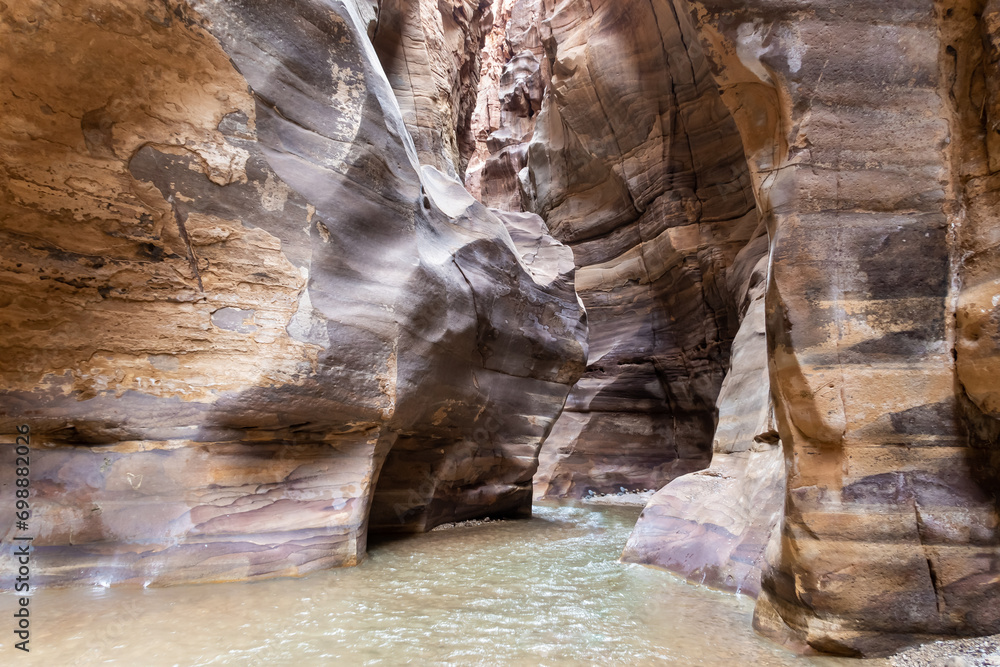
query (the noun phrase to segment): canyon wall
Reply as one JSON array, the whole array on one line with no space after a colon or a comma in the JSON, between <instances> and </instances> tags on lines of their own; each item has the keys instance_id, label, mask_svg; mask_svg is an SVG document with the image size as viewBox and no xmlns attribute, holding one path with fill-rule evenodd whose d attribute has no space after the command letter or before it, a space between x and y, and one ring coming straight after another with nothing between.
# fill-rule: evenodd
<instances>
[{"instance_id":1,"label":"canyon wall","mask_svg":"<svg viewBox=\"0 0 1000 667\"><path fill-rule=\"evenodd\" d=\"M801 6L769 1L702 0L690 3L724 95L739 125L754 176L756 196L769 230L771 271L765 300L769 365L777 428L784 449L787 483L780 537L769 551L754 623L763 633L794 645L849 655L878 654L920 636L1000 632L1000 536L997 511L1000 474L997 413L984 374L997 364L998 303L995 153L995 9L973 2L854 3L848 8L825 2Z\"/></svg>"},{"instance_id":2,"label":"canyon wall","mask_svg":"<svg viewBox=\"0 0 1000 667\"><path fill-rule=\"evenodd\" d=\"M471 124L479 89L480 58L487 32L493 28L489 0L381 0L378 4L378 20L373 31L373 44L401 109L404 121L411 134L420 161L452 176L462 176L475 147Z\"/></svg>"},{"instance_id":3,"label":"canyon wall","mask_svg":"<svg viewBox=\"0 0 1000 667\"><path fill-rule=\"evenodd\" d=\"M425 133L432 126L419 112L408 125L368 36L377 33L376 7L371 2L188 3L76 0L62 3L23 2L0 9L8 56L2 63L4 123L0 131L0 232L5 250L0 268L0 319L3 323L0 429L11 442L18 424L31 427L31 520L26 534L4 519L0 534L34 536L36 583L174 583L302 574L312 569L357 563L364 553L369 522L383 530L424 530L449 519L529 512L537 450L585 363L585 318L574 293L572 252L547 235L539 219L514 215L505 223L471 197L450 173L460 171L462 151ZM459 84L437 86L427 106L447 122L474 103ZM438 64L413 58L413 79L432 80ZM0 468L6 496L13 487L13 465Z\"/></svg>"},{"instance_id":4,"label":"canyon wall","mask_svg":"<svg viewBox=\"0 0 1000 667\"><path fill-rule=\"evenodd\" d=\"M543 447L535 487L537 497L579 497L590 493L659 487L675 477L708 466L715 423L715 404L739 321L737 296L726 284L737 253L761 233L739 133L718 92L701 52L685 46L698 41L691 22L668 2L639 3L518 1L511 5L506 41L491 59L509 58L500 74L491 66L483 81L496 81L499 109L482 100L476 129L490 154L466 182L489 206L540 213L554 236L572 248L578 268L577 289L588 313L590 351L587 372L572 390L563 413Z\"/></svg>"},{"instance_id":5,"label":"canyon wall","mask_svg":"<svg viewBox=\"0 0 1000 667\"><path fill-rule=\"evenodd\" d=\"M254 1L27 0L0 8L8 57L1 63L0 256L0 432L11 442L21 424L31 427L31 517L25 530L3 518L0 535L33 535L40 583L168 583L248 579L357 563L370 531L422 531L449 520L529 513L532 493L548 498L657 487L622 557L758 597L755 626L797 649L872 656L927 636L1000 633L1000 76L1000 1L564 0L307 0ZM11 494L15 467L1 466L0 488Z\"/></svg>"},{"instance_id":6,"label":"canyon wall","mask_svg":"<svg viewBox=\"0 0 1000 667\"><path fill-rule=\"evenodd\" d=\"M623 557L671 569L694 580L759 595L755 624L764 633L798 648L854 655L882 653L917 637L1000 632L1000 541L997 512L1000 489L1000 426L995 376L1000 361L997 198L1000 5L995 2L817 3L736 0L588 3L522 0L511 5L505 67L498 79L499 109L478 126L490 154L468 186L490 205L539 212L555 236L575 250L579 290L591 324L589 365L542 450L535 494L563 496L663 484L689 466L704 467L712 442L712 466L664 486L645 510ZM756 216L766 225L768 248L761 248ZM706 75L710 65L722 102Z\"/></svg>"},{"instance_id":7,"label":"canyon wall","mask_svg":"<svg viewBox=\"0 0 1000 667\"><path fill-rule=\"evenodd\" d=\"M783 506L785 465L775 424L768 377L768 361L765 326L766 252L761 256L761 245L766 246L766 238L760 237L739 253L737 267L746 269L741 260L759 258L749 274L734 272L746 280L736 290L742 294L743 321L734 341L731 362L718 399L719 420L715 433L711 465L706 469L677 478L652 495L622 553L622 561L657 566L681 575L692 581L757 597L768 544L775 538Z\"/></svg>"}]
</instances>

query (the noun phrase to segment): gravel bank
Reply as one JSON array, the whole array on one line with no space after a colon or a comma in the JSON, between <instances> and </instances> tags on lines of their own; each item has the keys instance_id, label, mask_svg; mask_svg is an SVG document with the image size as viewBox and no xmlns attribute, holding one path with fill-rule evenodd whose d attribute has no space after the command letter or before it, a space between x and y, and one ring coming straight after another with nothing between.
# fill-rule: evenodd
<instances>
[{"instance_id":1,"label":"gravel bank","mask_svg":"<svg viewBox=\"0 0 1000 667\"><path fill-rule=\"evenodd\" d=\"M645 506L654 494L656 490L643 490L645 491L626 492L615 494L594 495L586 496L581 499L584 503L603 505L616 505Z\"/></svg>"},{"instance_id":2,"label":"gravel bank","mask_svg":"<svg viewBox=\"0 0 1000 667\"><path fill-rule=\"evenodd\" d=\"M475 519L458 522L447 523L439 525L433 528L428 532L433 532L449 530L459 528L478 526L487 524L498 523L507 520L505 519L497 519L486 518L482 519Z\"/></svg>"},{"instance_id":3,"label":"gravel bank","mask_svg":"<svg viewBox=\"0 0 1000 667\"><path fill-rule=\"evenodd\" d=\"M895 667L1000 667L1000 635L986 637L943 640L904 650L890 659L890 664Z\"/></svg>"}]
</instances>

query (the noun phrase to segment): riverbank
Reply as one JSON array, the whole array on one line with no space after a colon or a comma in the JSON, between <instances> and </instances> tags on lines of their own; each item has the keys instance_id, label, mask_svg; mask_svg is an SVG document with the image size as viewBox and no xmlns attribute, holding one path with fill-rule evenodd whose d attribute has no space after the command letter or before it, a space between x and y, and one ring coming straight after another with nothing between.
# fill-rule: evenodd
<instances>
[{"instance_id":1,"label":"riverbank","mask_svg":"<svg viewBox=\"0 0 1000 667\"><path fill-rule=\"evenodd\" d=\"M623 492L615 494L590 495L581 499L585 504L614 506L633 506L644 507L655 493L655 490L648 489L641 491Z\"/></svg>"},{"instance_id":2,"label":"riverbank","mask_svg":"<svg viewBox=\"0 0 1000 667\"><path fill-rule=\"evenodd\" d=\"M904 650L890 658L891 667L1000 667L1000 635L993 636L947 640L942 640Z\"/></svg>"},{"instance_id":3,"label":"riverbank","mask_svg":"<svg viewBox=\"0 0 1000 667\"><path fill-rule=\"evenodd\" d=\"M623 667L652 664L716 667L750 664L772 667L861 667L854 660L794 655L755 635L751 628L753 600L692 585L652 569L617 562L641 508L568 503L536 503L531 519L464 522L430 533L375 541L360 566L315 572L304 578L161 588L39 589L32 598L32 653L17 657L23 666L137 664L152 667L179 665L380 665L414 662L432 665L491 665L575 667L584 663ZM0 612L11 614L17 601L13 594L0 594ZM13 655L12 635L0 633L0 655Z\"/></svg>"}]
</instances>

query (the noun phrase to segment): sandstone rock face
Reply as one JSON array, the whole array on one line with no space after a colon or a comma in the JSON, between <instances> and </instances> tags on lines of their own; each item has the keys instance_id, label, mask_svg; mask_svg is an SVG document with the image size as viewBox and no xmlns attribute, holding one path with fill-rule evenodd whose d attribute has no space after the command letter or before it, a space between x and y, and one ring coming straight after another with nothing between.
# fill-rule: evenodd
<instances>
[{"instance_id":1,"label":"sandstone rock face","mask_svg":"<svg viewBox=\"0 0 1000 667\"><path fill-rule=\"evenodd\" d=\"M489 0L381 0L378 19L373 41L386 74L392 86L421 161L453 176L463 174L475 147L471 124L479 88L480 56L486 34L491 28L492 17Z\"/></svg>"},{"instance_id":2,"label":"sandstone rock face","mask_svg":"<svg viewBox=\"0 0 1000 667\"><path fill-rule=\"evenodd\" d=\"M531 209L531 204L524 193L521 178L527 165L527 150L551 75L549 60L546 56L542 41L546 6L539 0L494 0L495 28L487 38L483 54L480 92L473 120L473 130L478 145L465 181L469 190L487 205L505 210L518 211Z\"/></svg>"},{"instance_id":3,"label":"sandstone rock face","mask_svg":"<svg viewBox=\"0 0 1000 667\"><path fill-rule=\"evenodd\" d=\"M0 199L0 318L4 328L0 430L11 435L22 422L32 427L32 531L40 583L173 583L301 574L317 568L356 563L364 554L368 519L386 529L422 530L442 520L528 510L537 449L585 364L585 323L573 290L570 251L558 245L535 218L511 220L513 234L444 170L419 163L417 150L370 40L376 13L371 2L159 3L136 0L76 0L62 3L21 2L0 11L7 48L3 68ZM1 482L12 489L13 468L4 465ZM410 124L418 137L429 125Z\"/></svg>"},{"instance_id":4,"label":"sandstone rock face","mask_svg":"<svg viewBox=\"0 0 1000 667\"><path fill-rule=\"evenodd\" d=\"M484 224L482 208L456 181L449 181L444 201L459 201L480 213L478 217L462 210L453 222L484 232L492 227L493 235L476 238L456 248L452 259L471 288L467 327L459 344L451 343L443 353L430 348L421 352L419 385L413 387L416 411L398 429L399 435L382 468L371 510L370 529L385 532L419 532L447 522L489 515L531 515L532 484L539 448L566 398L568 386L582 373L586 333L583 312L573 288L574 265L571 251L548 235L543 222L536 216L496 212L509 228L508 245L496 241L499 229ZM441 179L439 172L423 168ZM433 342L439 346L447 337Z\"/></svg>"},{"instance_id":5,"label":"sandstone rock face","mask_svg":"<svg viewBox=\"0 0 1000 667\"><path fill-rule=\"evenodd\" d=\"M985 129L985 149L977 133L965 137L961 150L974 158L963 171L965 206L965 219L960 229L959 241L961 289L957 306L956 362L957 374L965 395L975 406L976 412L992 419L977 420L978 437L987 441L996 438L996 420L1000 420L1000 313L1000 168L1000 19L1000 3L990 0L982 9L981 20L965 21L963 63L956 62L954 75L964 97L957 108L962 127L972 130ZM978 36L982 38L982 82L975 69L979 52ZM984 129L979 123L983 109L986 113ZM980 104L979 114L975 108L976 101Z\"/></svg>"},{"instance_id":6,"label":"sandstone rock face","mask_svg":"<svg viewBox=\"0 0 1000 667\"><path fill-rule=\"evenodd\" d=\"M493 26L484 36L480 59L479 85L475 108L471 117L471 131L475 146L467 167L464 181L467 189L479 200L492 206L499 205L484 198L483 168L491 153L488 144L490 134L499 130L501 126L501 107L500 82L505 66L511 57L508 34L508 29L512 8L518 0L493 0L491 8ZM505 208L505 210L520 210L520 197L517 198L518 206Z\"/></svg>"},{"instance_id":7,"label":"sandstone rock face","mask_svg":"<svg viewBox=\"0 0 1000 667\"><path fill-rule=\"evenodd\" d=\"M729 268L757 229L755 206L739 133L720 97L701 53L691 21L668 1L645 3L520 0L512 5L504 49L509 58L498 81L499 124L491 106L480 127L491 128L478 193L490 206L539 212L556 238L572 247L578 268L577 289L588 311L590 353L586 375L572 390L566 409L544 445L535 482L536 496L581 496L588 493L659 487L675 477L708 466L715 423L715 404L739 320L735 295L726 287Z\"/></svg>"},{"instance_id":8,"label":"sandstone rock face","mask_svg":"<svg viewBox=\"0 0 1000 667\"><path fill-rule=\"evenodd\" d=\"M591 328L589 365L543 449L536 493L566 496L664 482L678 473L679 442L706 456L714 406L720 411L711 469L679 479L657 494L634 533L625 558L659 565L718 586L760 593L756 623L764 633L802 648L856 655L880 653L917 636L1000 631L999 578L1000 416L995 372L1000 356L1000 289L996 210L1000 104L1000 5L994 2L812 3L728 0L586 3L523 0L513 4L499 95L499 124L491 108L487 121L489 156L473 191L493 206L537 211L556 237L573 247ZM733 256L754 237L750 190L768 230L769 273L764 294L733 290ZM703 45L726 108L715 102L704 72ZM663 287L662 277L680 267L687 286ZM744 319L730 358L728 345L741 312ZM699 242L675 239L698 224ZM718 381L731 360L731 371L717 402ZM537 33L513 29L521 16ZM662 246L664 228L675 235Z\"/></svg>"},{"instance_id":9,"label":"sandstone rock face","mask_svg":"<svg viewBox=\"0 0 1000 667\"><path fill-rule=\"evenodd\" d=\"M759 258L739 289L744 295L741 305L746 312L733 344L732 360L718 399L719 419L713 444L713 456L710 468L677 478L656 493L645 508L623 552L622 561L662 567L697 582L754 596L758 595L766 547L776 536L784 499L785 464L775 427L768 383L767 347L765 339L766 237L759 237L741 252L736 266L744 266Z\"/></svg>"},{"instance_id":10,"label":"sandstone rock face","mask_svg":"<svg viewBox=\"0 0 1000 667\"><path fill-rule=\"evenodd\" d=\"M879 2L793 4L775 1L701 0L690 3L725 98L739 124L770 238L771 271L766 300L768 352L776 422L785 454L788 481L780 539L769 551L754 623L766 634L803 647L852 655L880 653L917 636L1000 632L1000 534L997 529L1000 470L995 389L998 292L995 155L996 12L992 3L918 1L888 4Z\"/></svg>"}]
</instances>

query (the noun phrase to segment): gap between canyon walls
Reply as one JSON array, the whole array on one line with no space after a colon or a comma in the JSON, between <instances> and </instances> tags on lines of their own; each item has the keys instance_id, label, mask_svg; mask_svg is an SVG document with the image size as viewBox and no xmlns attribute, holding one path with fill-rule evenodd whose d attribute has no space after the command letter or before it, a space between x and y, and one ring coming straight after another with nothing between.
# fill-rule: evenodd
<instances>
[{"instance_id":1,"label":"gap between canyon walls","mask_svg":"<svg viewBox=\"0 0 1000 667\"><path fill-rule=\"evenodd\" d=\"M709 469L675 478L650 501L625 551L624 559L662 566L696 580L757 595L757 629L794 647L853 655L884 653L919 636L990 633L1000 630L997 499L1000 474L995 376L1000 318L995 170L998 6L993 2L852 3L850 11L737 0L598 2L518 0L493 4L509 23L484 56L483 88L474 123L479 147L466 176L467 187L490 206L540 213L555 236L572 247L591 328L588 368L543 447L535 494L559 497L658 486L713 459Z\"/></svg>"},{"instance_id":2,"label":"gap between canyon walls","mask_svg":"<svg viewBox=\"0 0 1000 667\"><path fill-rule=\"evenodd\" d=\"M785 470L770 403L764 316L768 242L757 208L740 132L712 77L686 7L670 2L564 2L556 6L540 0L494 2L494 12L502 21L488 37L474 126L479 147L466 176L466 185L490 206L540 213L555 236L572 248L577 265L577 291L588 310L589 368L570 393L566 408L543 445L535 481L535 497L562 497L662 487L645 510L623 556L625 560L664 567L697 581L750 594L758 592L764 551L780 515Z\"/></svg>"},{"instance_id":3,"label":"gap between canyon walls","mask_svg":"<svg viewBox=\"0 0 1000 667\"><path fill-rule=\"evenodd\" d=\"M711 458L717 400L741 318L749 305L747 290L755 266L766 251L739 133L712 80L690 21L669 2L561 2L526 1L494 3L494 14L507 19L506 31L489 36L474 127L478 144L465 184L489 206L541 214L554 237L572 247L577 265L577 290L587 310L590 329L588 370L571 392L567 405L543 447L534 489L538 497L580 497L589 493L656 488L681 475L707 467Z\"/></svg>"}]
</instances>

